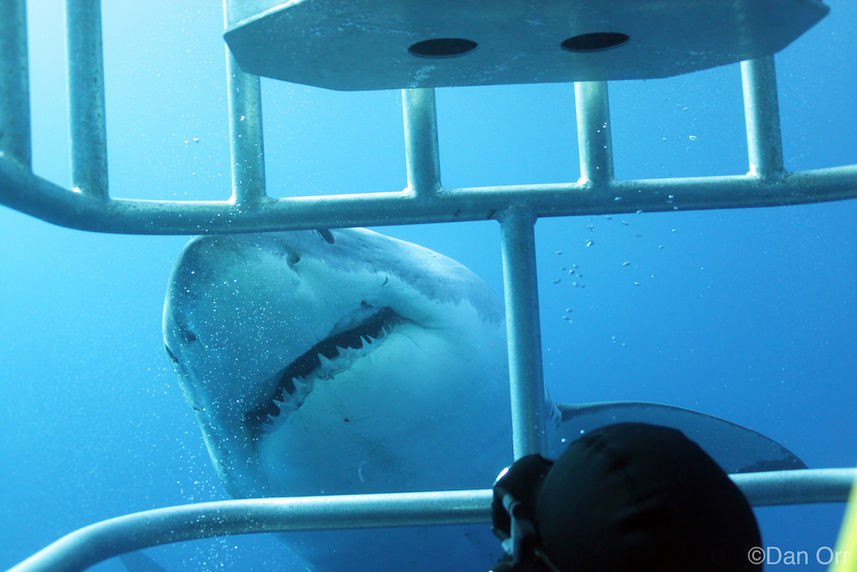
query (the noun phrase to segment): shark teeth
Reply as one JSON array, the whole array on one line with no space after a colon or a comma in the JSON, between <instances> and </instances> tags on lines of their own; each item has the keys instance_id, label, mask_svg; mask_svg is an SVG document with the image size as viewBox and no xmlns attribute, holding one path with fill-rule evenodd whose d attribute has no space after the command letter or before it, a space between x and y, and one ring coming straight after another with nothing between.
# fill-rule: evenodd
<instances>
[{"instance_id":1,"label":"shark teeth","mask_svg":"<svg viewBox=\"0 0 857 572\"><path fill-rule=\"evenodd\" d=\"M278 428L287 417L289 413L296 411L304 402L306 398L312 391L315 380L295 377L290 380L289 386L292 390L289 392L278 392L278 396L273 399L271 404L267 409L267 414L264 425L268 431Z\"/></svg>"},{"instance_id":2,"label":"shark teeth","mask_svg":"<svg viewBox=\"0 0 857 572\"><path fill-rule=\"evenodd\" d=\"M301 407L318 382L330 382L339 374L351 368L355 362L370 354L380 345L393 329L392 324L386 323L375 331L375 336L367 334L358 336L352 345L341 346L337 345L327 351L328 355L318 352L308 360L317 365L303 375L297 376L288 375L290 368L286 368L280 381L278 388L269 404L248 414L246 418L264 432L272 432L283 424L288 415ZM300 359L307 360L306 354Z\"/></svg>"},{"instance_id":3,"label":"shark teeth","mask_svg":"<svg viewBox=\"0 0 857 572\"><path fill-rule=\"evenodd\" d=\"M330 358L321 353L317 354L319 366L311 372L307 377L313 380L330 380L340 373L347 370L358 360L366 356L374 350L379 341L371 338L367 340L361 339L360 345L356 347L345 347L335 346L336 355Z\"/></svg>"},{"instance_id":4,"label":"shark teeth","mask_svg":"<svg viewBox=\"0 0 857 572\"><path fill-rule=\"evenodd\" d=\"M329 359L322 354L318 352L317 357L320 365L319 366L318 373L316 374L319 379L330 379L335 373L335 365L333 360Z\"/></svg>"}]
</instances>

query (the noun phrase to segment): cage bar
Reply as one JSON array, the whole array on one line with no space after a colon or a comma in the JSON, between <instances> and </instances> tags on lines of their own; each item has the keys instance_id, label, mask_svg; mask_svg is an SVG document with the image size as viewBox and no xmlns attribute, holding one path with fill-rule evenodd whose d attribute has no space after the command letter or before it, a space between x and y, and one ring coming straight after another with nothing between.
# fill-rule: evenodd
<instances>
[{"instance_id":1,"label":"cage bar","mask_svg":"<svg viewBox=\"0 0 857 572\"><path fill-rule=\"evenodd\" d=\"M12 568L9 572L75 572L124 553L169 543L232 534L351 528L490 523L492 490L456 491L252 499L201 503L163 508L126 515L92 524L66 535ZM730 475L754 506L846 501L851 483L857 476L856 469L810 469L804 470L763 472Z\"/></svg>"},{"instance_id":2,"label":"cage bar","mask_svg":"<svg viewBox=\"0 0 857 572\"><path fill-rule=\"evenodd\" d=\"M581 183L605 183L613 180L613 163L608 92L607 82L576 82L574 86L579 152Z\"/></svg>"},{"instance_id":3,"label":"cage bar","mask_svg":"<svg viewBox=\"0 0 857 572\"><path fill-rule=\"evenodd\" d=\"M832 469L813 469L734 474L730 476L745 495L752 506L773 506L778 505L841 502L847 501L851 485L857 478L857 470L846 468L836 468Z\"/></svg>"},{"instance_id":4,"label":"cage bar","mask_svg":"<svg viewBox=\"0 0 857 572\"><path fill-rule=\"evenodd\" d=\"M102 200L108 199L108 181L103 57L100 0L67 0L66 4L69 88L71 164L72 189L87 196Z\"/></svg>"},{"instance_id":5,"label":"cage bar","mask_svg":"<svg viewBox=\"0 0 857 572\"><path fill-rule=\"evenodd\" d=\"M740 65L743 91L749 162L749 174L764 178L781 178L784 174L784 169L778 100L774 59L772 55L757 59L743 61Z\"/></svg>"},{"instance_id":6,"label":"cage bar","mask_svg":"<svg viewBox=\"0 0 857 572\"><path fill-rule=\"evenodd\" d=\"M243 211L253 207L266 198L266 185L260 77L242 72L227 46L226 47L226 58L230 152L232 194L231 201Z\"/></svg>"},{"instance_id":7,"label":"cage bar","mask_svg":"<svg viewBox=\"0 0 857 572\"><path fill-rule=\"evenodd\" d=\"M164 508L126 515L89 525L65 536L11 569L17 572L69 572L81 570L114 556L148 547L187 540L234 534L287 531L480 523L486 522L492 494L490 490L296 497L210 502Z\"/></svg>"},{"instance_id":8,"label":"cage bar","mask_svg":"<svg viewBox=\"0 0 857 572\"><path fill-rule=\"evenodd\" d=\"M29 170L32 164L28 61L26 0L7 0L0 7L0 75L0 160L10 160Z\"/></svg>"},{"instance_id":9,"label":"cage bar","mask_svg":"<svg viewBox=\"0 0 857 572\"><path fill-rule=\"evenodd\" d=\"M529 454L544 454L546 450L546 415L536 267L534 225L537 217L523 207L510 207L500 218L508 354L514 458L518 459Z\"/></svg>"},{"instance_id":10,"label":"cage bar","mask_svg":"<svg viewBox=\"0 0 857 572\"><path fill-rule=\"evenodd\" d=\"M601 192L591 193L586 185L574 183L480 187L439 190L430 200L418 200L409 192L396 191L272 199L248 211L228 201L155 201L128 199L100 201L74 193L5 161L0 161L0 204L64 227L108 233L175 235L229 233L488 220L496 219L510 205L524 206L537 217L569 216L782 206L857 198L857 165L851 165L790 173L778 180L742 175L705 177L629 180L615 180L600 185Z\"/></svg>"},{"instance_id":11,"label":"cage bar","mask_svg":"<svg viewBox=\"0 0 857 572\"><path fill-rule=\"evenodd\" d=\"M435 194L441 185L440 180L439 150L437 130L435 91L431 88L403 89L402 96L404 123L406 163L408 188L421 198L427 198Z\"/></svg>"}]
</instances>

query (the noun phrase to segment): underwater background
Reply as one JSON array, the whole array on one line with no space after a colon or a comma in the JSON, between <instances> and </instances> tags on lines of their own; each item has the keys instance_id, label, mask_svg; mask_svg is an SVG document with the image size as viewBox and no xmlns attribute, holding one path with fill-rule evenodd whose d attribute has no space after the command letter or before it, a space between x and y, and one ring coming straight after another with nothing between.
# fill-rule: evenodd
<instances>
[{"instance_id":1,"label":"underwater background","mask_svg":"<svg viewBox=\"0 0 857 572\"><path fill-rule=\"evenodd\" d=\"M624 399L659 401L696 409L755 429L783 443L813 467L854 466L857 451L857 200L794 207L541 219L536 226L545 380L555 400L571 402ZM185 404L161 340L161 313L168 275L186 237L104 235L63 229L4 208L0 210L0 539L0 567L5 569L69 531L102 519L156 507L228 498L214 474L192 411ZM230 188L221 7L219 1L155 1L103 3L110 191L116 197L187 200L227 199ZM399 91L344 93L262 80L268 193L277 196L400 190L406 185ZM560 84L437 90L442 181L446 187L568 182L579 178L572 86ZM739 174L748 171L739 68L733 65L665 80L610 83L615 168L618 179ZM793 171L857 163L857 3L830 0L831 14L776 57L786 168ZM69 185L63 1L29 1L34 171L55 183ZM144 551L166 569L288 569L295 561L270 534L188 542ZM435 249L466 264L502 294L498 224L487 222L382 228L378 230ZM765 545L810 552L834 544L844 504L757 509ZM94 569L125 570L116 559ZM814 560L791 569L823 569Z\"/></svg>"}]
</instances>

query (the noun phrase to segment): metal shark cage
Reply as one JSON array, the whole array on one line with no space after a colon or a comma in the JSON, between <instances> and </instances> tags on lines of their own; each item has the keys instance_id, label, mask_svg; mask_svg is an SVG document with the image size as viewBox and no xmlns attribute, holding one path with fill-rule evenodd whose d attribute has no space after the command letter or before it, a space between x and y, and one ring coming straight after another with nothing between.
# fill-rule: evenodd
<instances>
[{"instance_id":1,"label":"metal shark cage","mask_svg":"<svg viewBox=\"0 0 857 572\"><path fill-rule=\"evenodd\" d=\"M515 458L544 450L543 387L533 224L541 217L774 206L857 198L857 164L802 172L784 170L773 55L821 19L829 9L817 0L663 1L614 0L610 2L409 2L391 10L391 2L356 0L346 6L329 0L225 2L232 193L228 200L191 202L114 199L108 194L100 4L98 0L66 0L71 136L71 190L52 183L31 172L26 0L7 0L0 12L0 203L57 225L100 232L146 234L196 234L483 220L492 219L500 223ZM399 191L272 199L266 195L260 88L260 75L343 90L402 89L408 187ZM480 490L240 500L171 507L117 517L72 532L16 566L14 570L79 570L122 553L165 543L228 534L337 528L489 523L491 490ZM450 189L441 185L434 88L439 86L559 82L574 82L581 178L571 183ZM608 80L663 77L740 61L750 170L743 175L618 181L614 176L608 98ZM750 473L731 476L755 506L845 501L856 470L845 468ZM690 22L706 22L703 35Z\"/></svg>"}]
</instances>

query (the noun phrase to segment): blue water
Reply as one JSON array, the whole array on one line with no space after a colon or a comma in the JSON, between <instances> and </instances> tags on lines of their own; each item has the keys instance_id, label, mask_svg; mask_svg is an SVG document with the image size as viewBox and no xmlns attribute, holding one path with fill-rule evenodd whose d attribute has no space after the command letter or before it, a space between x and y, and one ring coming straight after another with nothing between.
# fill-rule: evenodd
<instances>
[{"instance_id":1,"label":"blue water","mask_svg":"<svg viewBox=\"0 0 857 572\"><path fill-rule=\"evenodd\" d=\"M813 467L850 466L857 460L857 200L787 208L546 219L536 225L546 383L559 401L634 399L668 402L704 411L759 430L787 445ZM227 498L210 467L202 440L162 348L160 318L167 277L185 237L106 236L64 229L0 208L0 445L1 567L9 566L68 531L104 518L160 506ZM174 199L221 199L230 194L221 13L210 1L158 2L104 4L110 182L113 196ZM396 92L346 94L263 81L269 193L276 196L402 189L405 184L400 95ZM437 92L443 179L448 186L574 181L578 176L572 90L566 85L442 89ZM738 68L730 66L676 79L611 83L616 172L620 178L739 174L747 170ZM857 54L853 41L857 4L831 0L832 12L823 22L777 56L786 166L793 170L857 163ZM69 185L62 1L30 1L32 80L35 172L50 180ZM168 569L286 569L291 561L272 537L256 536L185 543L146 551ZM498 225L488 222L380 229L441 251L470 266L501 292ZM834 543L843 505L758 509L765 545L810 552ZM116 561L98 566L98 570L123 570ZM809 564L789 568L822 569L811 557ZM568 277L573 263L582 277Z\"/></svg>"}]
</instances>

